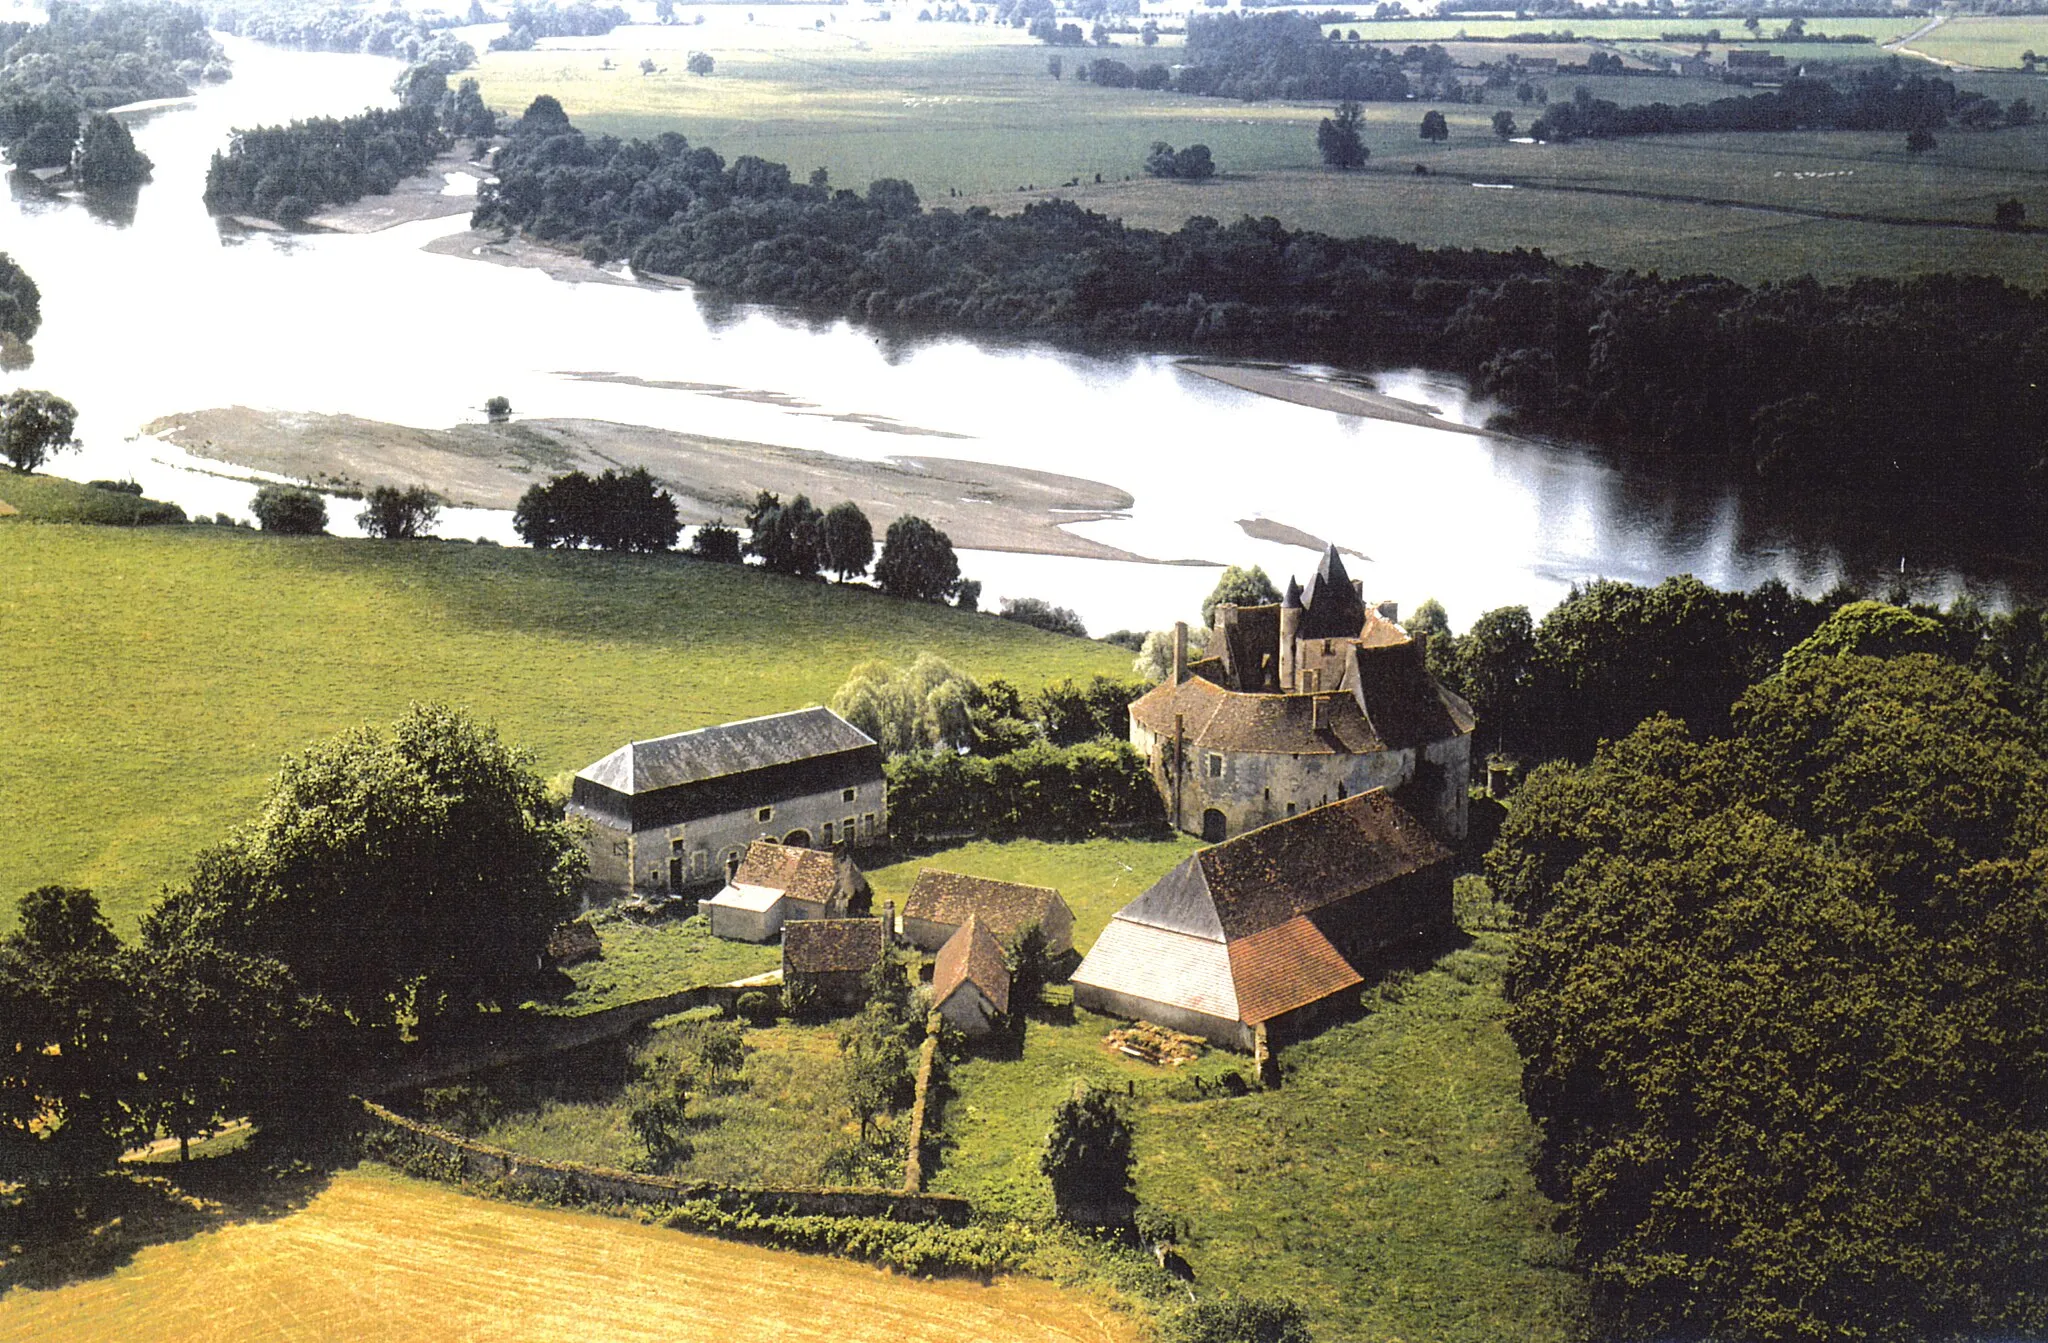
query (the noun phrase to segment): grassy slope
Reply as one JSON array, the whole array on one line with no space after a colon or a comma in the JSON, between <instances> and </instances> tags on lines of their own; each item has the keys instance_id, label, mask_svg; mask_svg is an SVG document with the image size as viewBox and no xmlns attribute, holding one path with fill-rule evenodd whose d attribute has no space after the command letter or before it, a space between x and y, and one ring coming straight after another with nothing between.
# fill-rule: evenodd
<instances>
[{"instance_id":1,"label":"grassy slope","mask_svg":"<svg viewBox=\"0 0 2048 1343\"><path fill-rule=\"evenodd\" d=\"M610 1219L486 1201L366 1167L341 1174L304 1209L143 1250L121 1271L50 1291L15 1290L0 1298L0 1337L155 1343L159 1340L373 1338L385 1343L473 1338L646 1340L775 1338L790 1343L884 1343L942 1336L964 1343L1112 1343L1132 1337L1134 1326L1086 1298L1028 1278L1004 1278L993 1284L910 1280L848 1261L766 1250Z\"/></svg>"},{"instance_id":2,"label":"grassy slope","mask_svg":"<svg viewBox=\"0 0 2048 1343\"><path fill-rule=\"evenodd\" d=\"M100 489L62 477L21 473L0 469L0 501L24 518L58 522L75 522L119 526L133 525L144 508L162 509L163 505L123 492Z\"/></svg>"},{"instance_id":3,"label":"grassy slope","mask_svg":"<svg viewBox=\"0 0 2048 1343\"><path fill-rule=\"evenodd\" d=\"M1716 270L1746 280L1950 270L1994 273L2033 287L2048 268L2048 237L1802 218L1681 200L1644 200L1529 188L1576 186L1986 224L1994 202L2017 194L2033 218L2048 218L2048 126L1986 135L1949 132L1930 155L1907 156L1901 137L1839 134L1671 137L1567 146L1500 146L1489 132L1492 112L1505 105L1526 127L1536 114L1504 91L1496 105L1445 108L1453 139L1439 147L1418 141L1418 104L1367 104L1366 136L1374 171L1334 175L1319 168L1313 134L1326 106L1225 101L1093 87L1070 75L1087 53L1064 52L1068 78L1049 79L1046 48L961 25L924 25L880 39L884 25L848 23L814 34L807 9L779 26L712 22L688 33L632 27L564 49L485 55L477 74L491 103L514 110L547 91L589 130L640 136L677 128L730 159L746 152L787 163L798 176L824 165L836 184L861 187L878 176L907 177L929 203L980 204L1005 212L1054 191L1146 227L1176 228L1190 215L1272 214L1287 224L1347 235L1381 233L1426 244L1539 248L1568 260L1677 272ZM1561 77L1546 82L1550 98L1568 98L1578 85L1619 102L1707 100L1741 92L1707 81ZM1225 177L1205 185L1145 180L1140 167L1147 145L1156 140L1208 143ZM1475 36L1561 25L1473 20L1467 23L1358 25L1376 42L1437 40L1466 27ZM1789 57L1838 62L1889 58L1879 47L1784 46ZM1686 20L1570 25L1576 33L1649 38ZM1998 99L2038 95L2035 81L2005 74L1964 77ZM682 74L680 41L718 53L717 74L706 80ZM1844 20L1819 27L1886 37L1905 31L1893 20ZM1113 54L1126 61L1175 60L1171 41L1150 52L1127 44ZM671 68L648 78L635 70L644 51ZM1516 192L1474 190L1472 181L1521 181ZM1416 161L1442 175L1414 177Z\"/></svg>"},{"instance_id":4,"label":"grassy slope","mask_svg":"<svg viewBox=\"0 0 2048 1343\"><path fill-rule=\"evenodd\" d=\"M0 795L8 842L0 847L0 909L34 885L58 881L98 889L118 927L129 932L152 893L253 808L284 755L362 721L389 721L414 699L465 705L532 750L545 773L576 769L629 739L824 702L855 662L931 649L978 676L1001 674L1028 686L1061 676L1124 671L1129 653L1100 644L1057 638L1008 622L680 559L545 553L441 543L371 543L198 528L107 529L0 520L0 683L7 685Z\"/></svg>"},{"instance_id":5,"label":"grassy slope","mask_svg":"<svg viewBox=\"0 0 2048 1343\"><path fill-rule=\"evenodd\" d=\"M611 918L597 926L603 955L571 966L566 972L576 985L560 1002L548 1005L551 1011L573 1016L706 983L722 983L748 978L780 967L779 946L748 943L712 937L707 919L669 920L643 925L624 918Z\"/></svg>"}]
</instances>

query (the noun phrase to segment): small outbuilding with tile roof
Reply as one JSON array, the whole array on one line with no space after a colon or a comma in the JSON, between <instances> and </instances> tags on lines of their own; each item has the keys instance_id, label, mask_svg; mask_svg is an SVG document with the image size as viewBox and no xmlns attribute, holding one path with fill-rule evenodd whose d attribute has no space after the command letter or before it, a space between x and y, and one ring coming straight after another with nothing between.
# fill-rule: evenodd
<instances>
[{"instance_id":1,"label":"small outbuilding with tile roof","mask_svg":"<svg viewBox=\"0 0 2048 1343\"><path fill-rule=\"evenodd\" d=\"M1037 924L1045 938L1047 954L1055 959L1072 951L1072 912L1057 889L1002 881L931 868L920 870L904 903L903 932L905 939L927 952L937 951L973 916L1003 946L1027 928Z\"/></svg>"},{"instance_id":2,"label":"small outbuilding with tile roof","mask_svg":"<svg viewBox=\"0 0 2048 1343\"><path fill-rule=\"evenodd\" d=\"M831 853L757 840L732 864L726 885L713 897L700 903L715 937L752 942L770 941L792 921L839 918L851 912L864 911L869 899L868 882L845 851Z\"/></svg>"},{"instance_id":3,"label":"small outbuilding with tile roof","mask_svg":"<svg viewBox=\"0 0 2048 1343\"><path fill-rule=\"evenodd\" d=\"M872 739L826 707L814 707L628 743L576 774L568 811L588 828L589 884L599 896L664 895L715 884L753 839L773 839L800 848L860 847L887 838L887 809L881 750Z\"/></svg>"},{"instance_id":4,"label":"small outbuilding with tile roof","mask_svg":"<svg viewBox=\"0 0 2048 1343\"><path fill-rule=\"evenodd\" d=\"M785 986L797 981L808 983L822 1003L839 1008L858 1007L867 997L867 973L886 952L890 939L882 918L833 918L792 922L783 929L782 968Z\"/></svg>"},{"instance_id":5,"label":"small outbuilding with tile roof","mask_svg":"<svg viewBox=\"0 0 2048 1343\"><path fill-rule=\"evenodd\" d=\"M948 1022L970 1036L988 1033L1009 1010L1011 981L1002 946L991 930L982 924L978 915L970 915L937 952L932 985L932 1004Z\"/></svg>"},{"instance_id":6,"label":"small outbuilding with tile roof","mask_svg":"<svg viewBox=\"0 0 2048 1343\"><path fill-rule=\"evenodd\" d=\"M1252 1053L1262 1033L1298 1034L1312 1024L1319 1008L1365 982L1360 970L1385 948L1439 934L1451 925L1451 853L1418 821L1379 789L1278 821L1196 853L1113 916L1073 977L1076 1004L1098 1012L1147 1021Z\"/></svg>"}]
</instances>

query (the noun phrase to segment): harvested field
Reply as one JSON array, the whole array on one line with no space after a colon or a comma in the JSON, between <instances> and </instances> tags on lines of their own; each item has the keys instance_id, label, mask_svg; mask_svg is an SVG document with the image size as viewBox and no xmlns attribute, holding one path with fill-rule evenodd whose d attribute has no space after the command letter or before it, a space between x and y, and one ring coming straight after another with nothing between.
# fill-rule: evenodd
<instances>
[{"instance_id":1,"label":"harvested field","mask_svg":"<svg viewBox=\"0 0 2048 1343\"><path fill-rule=\"evenodd\" d=\"M273 1221L249 1222L140 1252L128 1266L107 1277L48 1291L17 1290L0 1299L0 1337L165 1341L377 1339L384 1343L499 1338L530 1340L829 1340L833 1343L893 1343L902 1338L1107 1343L1136 1336L1133 1327L1091 1301L1036 1281L1003 1278L992 1285L912 1280L847 1261L760 1249L611 1219L485 1201L367 1167L341 1174L304 1209Z\"/></svg>"}]
</instances>

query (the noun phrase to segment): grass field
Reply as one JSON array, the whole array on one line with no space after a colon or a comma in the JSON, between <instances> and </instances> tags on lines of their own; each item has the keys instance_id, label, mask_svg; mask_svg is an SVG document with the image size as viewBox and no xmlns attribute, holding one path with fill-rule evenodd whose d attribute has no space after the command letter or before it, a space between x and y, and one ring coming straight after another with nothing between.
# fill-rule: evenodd
<instances>
[{"instance_id":1,"label":"grass field","mask_svg":"<svg viewBox=\"0 0 2048 1343\"><path fill-rule=\"evenodd\" d=\"M379 543L190 527L125 529L0 521L0 675L9 689L0 725L0 807L9 840L0 850L0 903L49 881L97 889L118 929L131 933L149 897L254 808L284 755L362 721L391 721L414 699L463 704L533 751L545 774L579 768L627 740L825 701L857 661L930 649L977 676L1003 675L1023 685L1128 668L1127 650L1051 636L1011 622L674 558L613 557L431 542Z\"/></svg>"},{"instance_id":2,"label":"grass field","mask_svg":"<svg viewBox=\"0 0 2048 1343\"><path fill-rule=\"evenodd\" d=\"M1952 16L1938 28L1911 43L1909 49L1943 61L1978 67L2020 69L2025 51L2048 55L2048 16Z\"/></svg>"},{"instance_id":3,"label":"grass field","mask_svg":"<svg viewBox=\"0 0 2048 1343\"><path fill-rule=\"evenodd\" d=\"M606 917L597 922L602 956L572 965L566 971L576 988L546 1009L567 1015L579 1015L703 984L722 983L748 978L780 967L779 947L712 937L707 919L669 920L643 924L621 917Z\"/></svg>"},{"instance_id":4,"label":"grass field","mask_svg":"<svg viewBox=\"0 0 2048 1343\"><path fill-rule=\"evenodd\" d=\"M169 506L120 491L102 489L60 477L0 470L0 501L13 511L0 516L19 516L38 520L128 526Z\"/></svg>"},{"instance_id":5,"label":"grass field","mask_svg":"<svg viewBox=\"0 0 2048 1343\"><path fill-rule=\"evenodd\" d=\"M1083 950L1090 946L1113 914L1174 866L1203 847L1195 839L1183 836L1159 841L1100 839L1061 844L1032 840L971 843L867 871L877 901L894 900L900 912L920 867L933 867L970 875L1058 889L1074 913L1074 945Z\"/></svg>"},{"instance_id":6,"label":"grass field","mask_svg":"<svg viewBox=\"0 0 2048 1343\"><path fill-rule=\"evenodd\" d=\"M885 1343L942 1336L965 1343L1116 1343L1133 1337L1133 1326L1087 1297L1026 1278L1001 1278L991 1285L907 1279L847 1261L772 1251L604 1218L491 1202L366 1167L341 1173L304 1208L274 1219L250 1221L146 1250L114 1274L51 1290L16 1289L0 1297L0 1337L129 1343L365 1339L386 1343L441 1343L455 1339L592 1340L659 1343L710 1339Z\"/></svg>"},{"instance_id":7,"label":"grass field","mask_svg":"<svg viewBox=\"0 0 2048 1343\"><path fill-rule=\"evenodd\" d=\"M1603 42L1654 39L1667 32L1690 33L1718 29L1729 38L1744 36L1740 18L1692 19L1675 14L1649 19L1595 19L1573 16L1521 19L1485 17L1330 24L1325 27L1347 32L1356 28L1364 41L1378 44L1445 43L1463 36L1476 39L1567 32L1578 38ZM1829 17L1808 19L1808 32L1833 36L1864 35L1879 43L1910 33L1925 20L1911 16L1847 18ZM1783 27L1783 20L1762 20L1761 36L1772 37ZM1527 55L1550 55L1550 43L1520 47Z\"/></svg>"},{"instance_id":8,"label":"grass field","mask_svg":"<svg viewBox=\"0 0 2048 1343\"><path fill-rule=\"evenodd\" d=\"M840 1096L842 1061L836 1042L838 1023L809 1026L787 1024L745 1031L748 1056L739 1083L728 1091L693 1093L687 1121L695 1156L660 1173L743 1184L843 1185L848 1177L827 1173L827 1158L858 1140L858 1126ZM618 1168L629 1167L644 1151L627 1124L628 1112L653 1088L665 1085L679 1059L676 1026L652 1030L630 1053L608 1045L475 1080L512 1104L506 1114L473 1136L531 1156Z\"/></svg>"},{"instance_id":9,"label":"grass field","mask_svg":"<svg viewBox=\"0 0 2048 1343\"><path fill-rule=\"evenodd\" d=\"M1886 222L1896 218L1985 225L1996 202L2016 195L2032 220L2048 219L2048 126L1989 134L1945 132L1933 153L1908 156L1898 135L1817 134L1663 137L1557 146L1501 145L1490 132L1491 113L1506 106L1526 129L1540 111L1503 92L1496 104L1445 108L1453 138L1436 147L1418 140L1419 104L1367 104L1365 133L1373 170L1341 175L1320 168L1313 139L1327 106L1202 99L1050 79L1047 49L1011 31L976 25L863 23L843 10L777 6L749 25L733 7L708 6L705 27L631 27L526 53L487 53L476 72L488 101L514 112L545 91L587 129L633 137L677 129L728 157L755 153L804 174L822 165L836 184L858 188L881 175L907 178L930 204L983 205L1004 213L1056 193L1142 226L1174 229L1191 216L1273 215L1289 225L1345 235L1382 234L1426 244L1539 249L1565 260L1670 272L1718 271L1746 281L1948 271L1993 273L2034 288L2048 272L2048 236ZM1376 42L1426 41L1567 28L1582 36L1653 41L1660 32L1703 26L1682 18L1575 23L1472 20L1353 25ZM1621 103L1703 101L1742 91L1698 80L1562 76L1543 82L1550 98L1568 98L1578 86ZM1208 143L1224 177L1200 184L1145 179L1140 164L1153 141ZM1890 58L1879 46L1784 45L1784 55L1836 63ZM2043 98L2035 79L1998 74L1963 77L1998 99ZM1918 25L1910 19L1820 21L1819 30L1894 37ZM710 79L681 73L686 46L714 52L719 65ZM1120 60L1175 59L1171 49L1123 45ZM643 55L669 68L651 77L637 73ZM1864 218L1817 218L1783 211L1839 211ZM1507 180L1515 191L1474 188ZM1063 53L1069 71L1086 53ZM1439 175L1414 176L1416 162Z\"/></svg>"}]
</instances>

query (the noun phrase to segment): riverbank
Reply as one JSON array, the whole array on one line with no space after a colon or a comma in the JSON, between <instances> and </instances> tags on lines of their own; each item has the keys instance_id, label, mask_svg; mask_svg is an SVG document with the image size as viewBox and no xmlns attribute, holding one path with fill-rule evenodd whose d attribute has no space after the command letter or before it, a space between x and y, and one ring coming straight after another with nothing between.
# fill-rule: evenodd
<instances>
[{"instance_id":1,"label":"riverbank","mask_svg":"<svg viewBox=\"0 0 2048 1343\"><path fill-rule=\"evenodd\" d=\"M347 488L425 484L455 505L510 510L529 486L566 471L644 467L675 495L684 523L737 522L759 492L808 495L822 507L852 499L868 514L878 534L898 515L916 514L942 529L959 548L1142 562L1144 556L1073 534L1063 524L1117 519L1133 506L1133 496L1112 484L1037 470L934 456L900 456L878 461L590 419L535 419L428 430L340 415L263 411L237 406L166 415L144 426L144 431L197 455L269 473Z\"/></svg>"}]
</instances>

